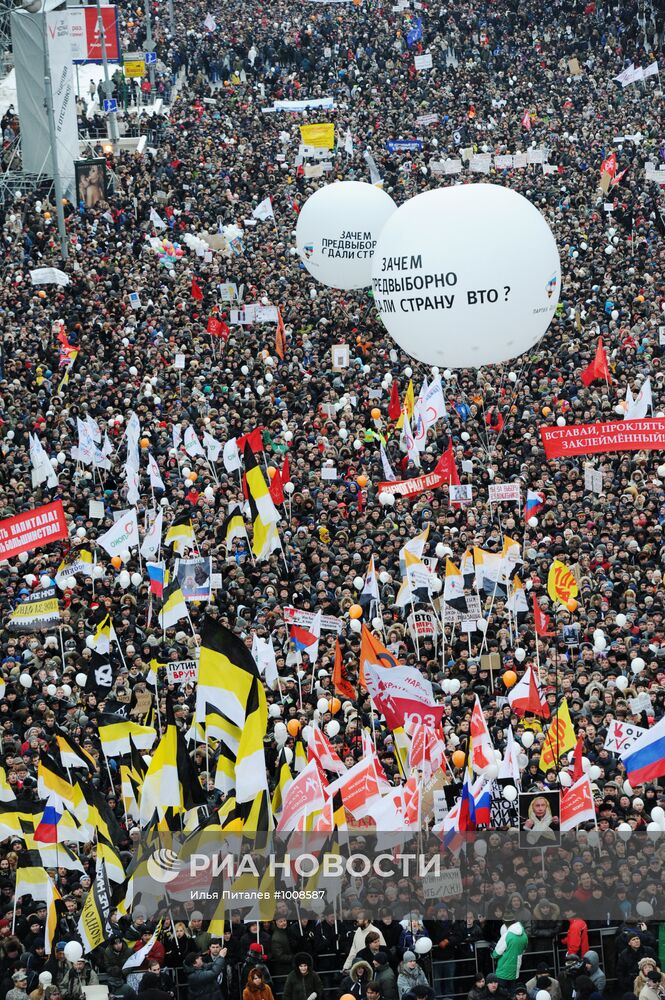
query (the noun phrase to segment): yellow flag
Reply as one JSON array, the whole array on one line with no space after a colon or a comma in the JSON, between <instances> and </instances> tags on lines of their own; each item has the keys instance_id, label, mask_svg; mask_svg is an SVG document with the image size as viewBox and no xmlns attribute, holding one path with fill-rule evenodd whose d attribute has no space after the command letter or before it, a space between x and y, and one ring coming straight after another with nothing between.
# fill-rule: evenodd
<instances>
[{"instance_id":1,"label":"yellow flag","mask_svg":"<svg viewBox=\"0 0 665 1000\"><path fill-rule=\"evenodd\" d=\"M405 394L401 413L395 429L401 429L404 422L404 414L406 413L410 421L413 415L415 404L415 394L412 380L409 380L408 386Z\"/></svg>"},{"instance_id":2,"label":"yellow flag","mask_svg":"<svg viewBox=\"0 0 665 1000\"><path fill-rule=\"evenodd\" d=\"M300 126L301 135L303 144L319 148L333 149L335 142L335 128L334 123L315 123L317 124L305 125Z\"/></svg>"},{"instance_id":3,"label":"yellow flag","mask_svg":"<svg viewBox=\"0 0 665 1000\"><path fill-rule=\"evenodd\" d=\"M564 699L558 709L547 731L540 756L539 769L544 772L555 767L556 763L561 755L575 747L576 743L576 738L570 715L567 701Z\"/></svg>"},{"instance_id":4,"label":"yellow flag","mask_svg":"<svg viewBox=\"0 0 665 1000\"><path fill-rule=\"evenodd\" d=\"M576 598L578 594L578 586L574 576L568 567L560 561L555 559L550 568L548 575L548 593L552 601L566 605L572 598Z\"/></svg>"}]
</instances>

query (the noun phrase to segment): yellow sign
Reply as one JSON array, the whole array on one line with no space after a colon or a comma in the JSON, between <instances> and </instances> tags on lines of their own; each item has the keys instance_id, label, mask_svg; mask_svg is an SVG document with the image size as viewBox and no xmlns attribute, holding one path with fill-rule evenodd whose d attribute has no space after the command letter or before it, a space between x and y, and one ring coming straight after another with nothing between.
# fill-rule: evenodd
<instances>
[{"instance_id":1,"label":"yellow sign","mask_svg":"<svg viewBox=\"0 0 665 1000\"><path fill-rule=\"evenodd\" d=\"M574 576L568 567L560 561L555 559L550 568L548 576L548 583L547 587L549 596L552 601L566 605L572 598L576 598L578 594L578 586Z\"/></svg>"},{"instance_id":2,"label":"yellow sign","mask_svg":"<svg viewBox=\"0 0 665 1000\"><path fill-rule=\"evenodd\" d=\"M142 78L145 74L145 64L144 60L130 60L124 62L123 67L124 73L126 77L135 78Z\"/></svg>"},{"instance_id":3,"label":"yellow sign","mask_svg":"<svg viewBox=\"0 0 665 1000\"><path fill-rule=\"evenodd\" d=\"M564 753L574 748L576 741L575 733L570 716L567 702L564 698L548 729L540 756L539 769L544 772L554 767L559 757Z\"/></svg>"},{"instance_id":4,"label":"yellow sign","mask_svg":"<svg viewBox=\"0 0 665 1000\"><path fill-rule=\"evenodd\" d=\"M300 126L301 135L303 143L313 147L330 149L334 148L335 138L335 128L334 123L318 123L316 124L306 125Z\"/></svg>"}]
</instances>

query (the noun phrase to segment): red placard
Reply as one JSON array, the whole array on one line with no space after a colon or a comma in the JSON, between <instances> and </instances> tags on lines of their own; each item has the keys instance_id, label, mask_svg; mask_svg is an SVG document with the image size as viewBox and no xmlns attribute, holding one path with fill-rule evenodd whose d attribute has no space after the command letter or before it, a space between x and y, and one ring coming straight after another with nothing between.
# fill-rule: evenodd
<instances>
[{"instance_id":1,"label":"red placard","mask_svg":"<svg viewBox=\"0 0 665 1000\"><path fill-rule=\"evenodd\" d=\"M69 536L62 502L59 500L0 521L0 559L10 559L25 551L31 550Z\"/></svg>"},{"instance_id":2,"label":"red placard","mask_svg":"<svg viewBox=\"0 0 665 1000\"><path fill-rule=\"evenodd\" d=\"M618 451L665 450L665 418L631 420L585 425L576 425L561 427L541 427L540 431L546 457L552 458Z\"/></svg>"}]
</instances>

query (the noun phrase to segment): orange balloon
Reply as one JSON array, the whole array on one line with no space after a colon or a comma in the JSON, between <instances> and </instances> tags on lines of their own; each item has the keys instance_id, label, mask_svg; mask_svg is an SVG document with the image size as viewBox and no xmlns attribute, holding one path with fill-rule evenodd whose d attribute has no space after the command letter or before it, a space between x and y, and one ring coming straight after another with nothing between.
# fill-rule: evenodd
<instances>
[{"instance_id":1,"label":"orange balloon","mask_svg":"<svg viewBox=\"0 0 665 1000\"><path fill-rule=\"evenodd\" d=\"M362 474L357 477L357 484L362 488L366 487L368 483L368 476Z\"/></svg>"},{"instance_id":2,"label":"orange balloon","mask_svg":"<svg viewBox=\"0 0 665 1000\"><path fill-rule=\"evenodd\" d=\"M574 612L578 607L578 603L576 599L572 598L567 602L566 606L569 611Z\"/></svg>"},{"instance_id":3,"label":"orange balloon","mask_svg":"<svg viewBox=\"0 0 665 1000\"><path fill-rule=\"evenodd\" d=\"M353 604L349 609L349 617L352 619L358 619L362 617L363 611L362 607L357 604Z\"/></svg>"},{"instance_id":4,"label":"orange balloon","mask_svg":"<svg viewBox=\"0 0 665 1000\"><path fill-rule=\"evenodd\" d=\"M509 670L503 674L502 678L504 685L508 688L512 688L515 684L517 680L517 676L515 671Z\"/></svg>"},{"instance_id":5,"label":"orange balloon","mask_svg":"<svg viewBox=\"0 0 665 1000\"><path fill-rule=\"evenodd\" d=\"M542 410L542 415L546 417L550 415L551 411L550 407L545 406Z\"/></svg>"},{"instance_id":6,"label":"orange balloon","mask_svg":"<svg viewBox=\"0 0 665 1000\"><path fill-rule=\"evenodd\" d=\"M45 212L44 213L44 219L46 220L50 220L51 218L51 213L47 211Z\"/></svg>"},{"instance_id":7,"label":"orange balloon","mask_svg":"<svg viewBox=\"0 0 665 1000\"><path fill-rule=\"evenodd\" d=\"M376 407L371 410L371 415L374 420L378 420L381 416L381 412L379 408Z\"/></svg>"},{"instance_id":8,"label":"orange balloon","mask_svg":"<svg viewBox=\"0 0 665 1000\"><path fill-rule=\"evenodd\" d=\"M339 698L334 697L329 700L328 705L330 710L333 715L337 714L341 707L341 702Z\"/></svg>"},{"instance_id":9,"label":"orange balloon","mask_svg":"<svg viewBox=\"0 0 665 1000\"><path fill-rule=\"evenodd\" d=\"M122 561L120 557L118 556L114 556L111 560L111 562L114 568L119 569L122 565Z\"/></svg>"},{"instance_id":10,"label":"orange balloon","mask_svg":"<svg viewBox=\"0 0 665 1000\"><path fill-rule=\"evenodd\" d=\"M40 290L37 294L38 297L42 298L42 299L46 297L46 293L44 290Z\"/></svg>"},{"instance_id":11,"label":"orange balloon","mask_svg":"<svg viewBox=\"0 0 665 1000\"><path fill-rule=\"evenodd\" d=\"M190 472L188 477L189 481L193 482L198 478L198 474L196 472L192 471L193 472Z\"/></svg>"},{"instance_id":12,"label":"orange balloon","mask_svg":"<svg viewBox=\"0 0 665 1000\"><path fill-rule=\"evenodd\" d=\"M454 767L459 768L464 767L465 757L465 753L460 750L456 750L452 755L452 760Z\"/></svg>"},{"instance_id":13,"label":"orange balloon","mask_svg":"<svg viewBox=\"0 0 665 1000\"><path fill-rule=\"evenodd\" d=\"M142 438L140 441L140 445L143 450L144 448L144 450L148 448L150 444L150 442L148 438Z\"/></svg>"},{"instance_id":14,"label":"orange balloon","mask_svg":"<svg viewBox=\"0 0 665 1000\"><path fill-rule=\"evenodd\" d=\"M300 731L301 726L299 720L291 719L287 724L287 730L289 734L293 737L297 737Z\"/></svg>"},{"instance_id":15,"label":"orange balloon","mask_svg":"<svg viewBox=\"0 0 665 1000\"><path fill-rule=\"evenodd\" d=\"M275 476L277 471L275 467L273 466L268 466L267 471L268 475L271 481Z\"/></svg>"}]
</instances>

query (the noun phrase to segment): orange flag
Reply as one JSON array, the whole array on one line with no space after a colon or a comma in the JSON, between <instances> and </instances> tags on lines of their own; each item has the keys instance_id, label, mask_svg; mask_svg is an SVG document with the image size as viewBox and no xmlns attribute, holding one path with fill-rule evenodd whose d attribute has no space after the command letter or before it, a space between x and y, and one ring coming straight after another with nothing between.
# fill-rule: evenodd
<instances>
[{"instance_id":1,"label":"orange flag","mask_svg":"<svg viewBox=\"0 0 665 1000\"><path fill-rule=\"evenodd\" d=\"M357 691L349 680L347 672L343 663L341 647L338 636L336 640L334 665L332 678L335 691L341 696L355 701L357 698Z\"/></svg>"},{"instance_id":2,"label":"orange flag","mask_svg":"<svg viewBox=\"0 0 665 1000\"><path fill-rule=\"evenodd\" d=\"M280 308L278 307L277 312L278 316L276 333L275 348L275 352L281 360L284 360L286 352L286 339L285 328Z\"/></svg>"},{"instance_id":3,"label":"orange flag","mask_svg":"<svg viewBox=\"0 0 665 1000\"><path fill-rule=\"evenodd\" d=\"M399 665L399 661L396 658L370 631L364 623L362 626L359 675L359 684L366 689L364 673L364 666L366 662L386 668L390 668Z\"/></svg>"}]
</instances>

